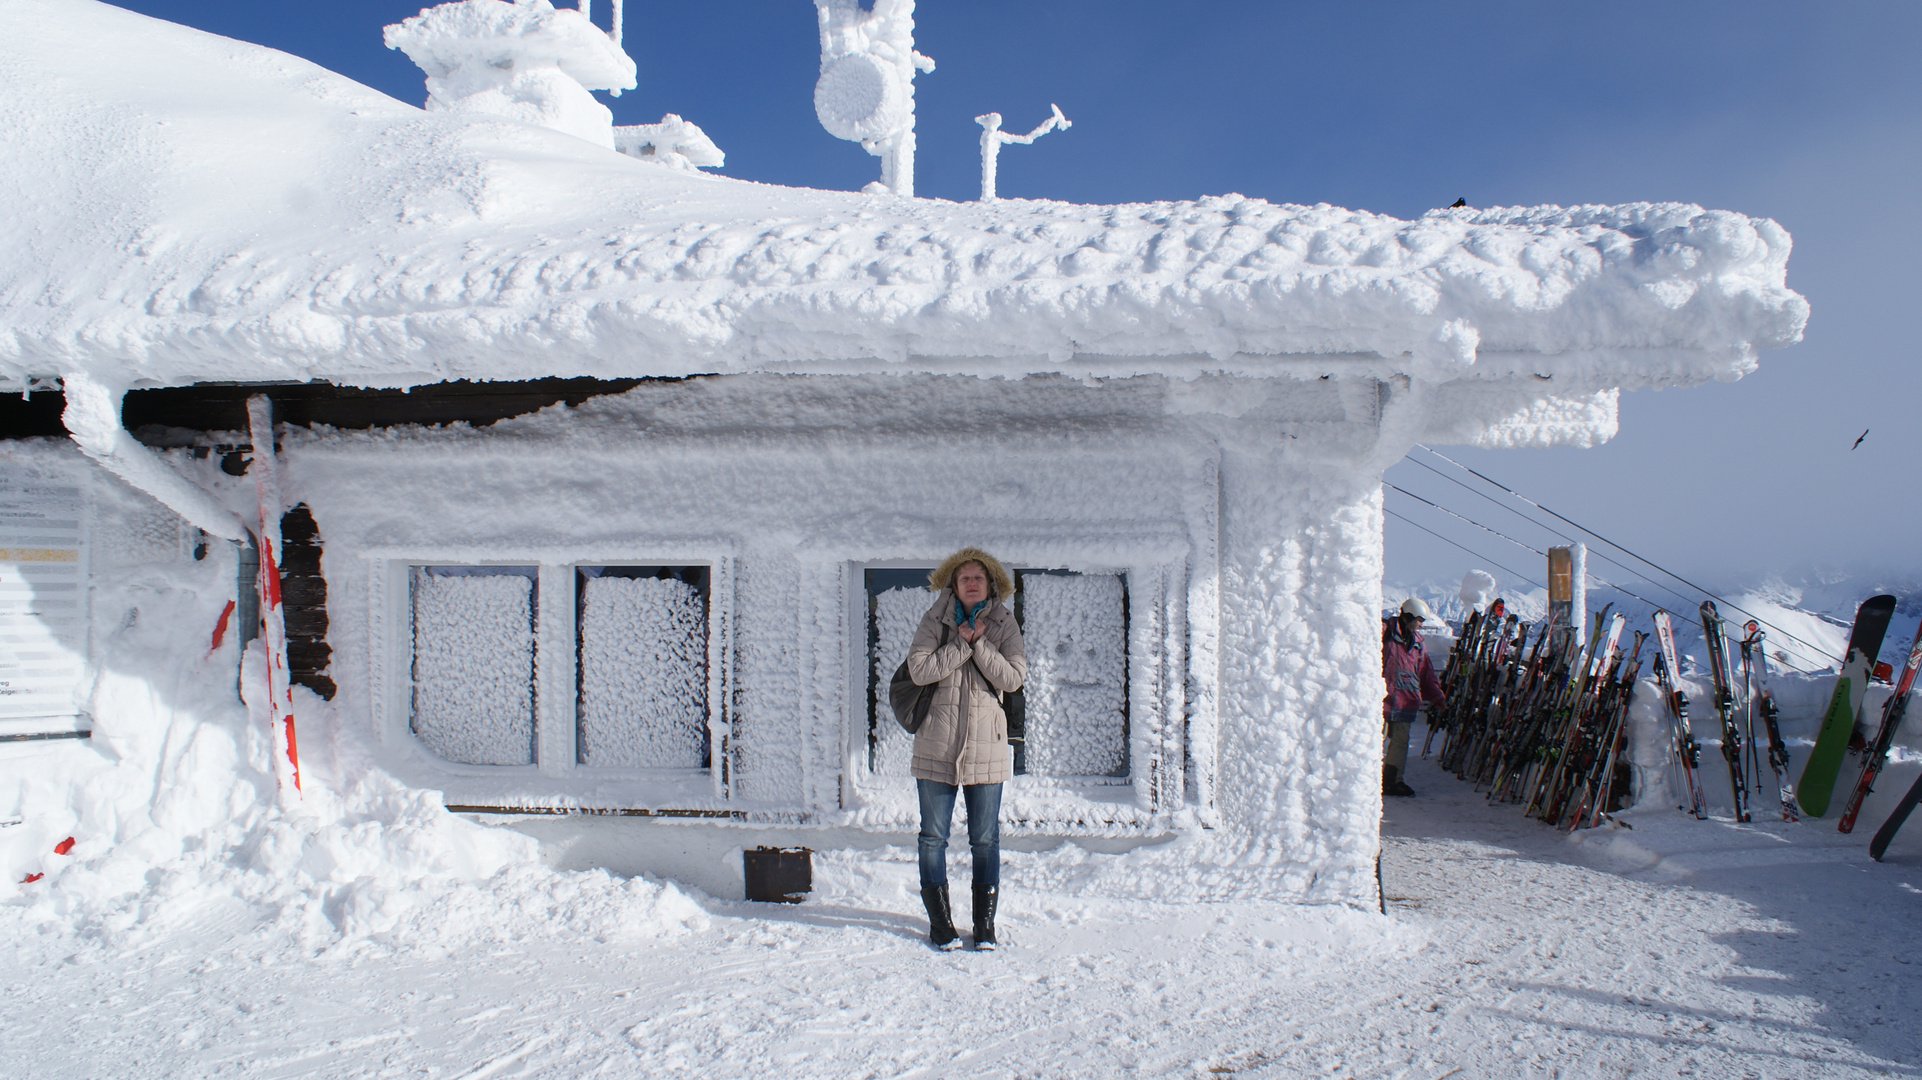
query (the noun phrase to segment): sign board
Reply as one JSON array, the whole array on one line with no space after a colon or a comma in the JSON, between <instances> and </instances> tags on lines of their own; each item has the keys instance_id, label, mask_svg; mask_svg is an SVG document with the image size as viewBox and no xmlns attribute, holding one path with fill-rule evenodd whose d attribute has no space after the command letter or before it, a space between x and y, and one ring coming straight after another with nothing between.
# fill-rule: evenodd
<instances>
[{"instance_id":1,"label":"sign board","mask_svg":"<svg viewBox=\"0 0 1922 1080\"><path fill-rule=\"evenodd\" d=\"M86 473L72 467L0 462L0 720L73 718L81 711L78 694L85 676L88 611Z\"/></svg>"}]
</instances>

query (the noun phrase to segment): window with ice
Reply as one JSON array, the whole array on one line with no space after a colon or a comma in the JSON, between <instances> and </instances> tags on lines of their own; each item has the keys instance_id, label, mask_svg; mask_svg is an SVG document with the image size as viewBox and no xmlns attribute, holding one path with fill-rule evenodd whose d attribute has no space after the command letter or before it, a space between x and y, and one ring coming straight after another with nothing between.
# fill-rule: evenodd
<instances>
[{"instance_id":1,"label":"window with ice","mask_svg":"<svg viewBox=\"0 0 1922 1080\"><path fill-rule=\"evenodd\" d=\"M869 766L872 773L884 777L908 777L914 737L902 729L892 713L887 694L888 683L906 656L919 622L936 598L926 586L931 567L910 569L872 567L865 572L868 607L869 667L868 722Z\"/></svg>"},{"instance_id":2,"label":"window with ice","mask_svg":"<svg viewBox=\"0 0 1922 1080\"><path fill-rule=\"evenodd\" d=\"M1013 611L1021 624L1028 661L1026 741L1016 770L1049 777L1125 777L1129 774L1127 687L1127 591L1125 575L1047 570L1016 570L1017 590ZM914 739L898 726L888 703L886 686L910 647L916 629L935 598L926 586L927 568L870 568L865 571L869 652L868 689L868 764L876 777L907 777Z\"/></svg>"},{"instance_id":3,"label":"window with ice","mask_svg":"<svg viewBox=\"0 0 1922 1080\"><path fill-rule=\"evenodd\" d=\"M709 765L708 664L710 569L705 566L604 566L580 568L578 597L579 691L577 758L581 765L602 767L698 769Z\"/></svg>"},{"instance_id":4,"label":"window with ice","mask_svg":"<svg viewBox=\"0 0 1922 1080\"><path fill-rule=\"evenodd\" d=\"M534 690L536 567L527 566L418 566L411 573L412 641L411 729L428 750L447 761L472 765L528 765L534 762Z\"/></svg>"},{"instance_id":5,"label":"window with ice","mask_svg":"<svg viewBox=\"0 0 1922 1080\"><path fill-rule=\"evenodd\" d=\"M1028 665L1026 688L1026 766L1032 774L1056 777L1122 777L1128 775L1127 642L1128 607L1125 576L1116 574L1026 570L1017 572L1017 613L1022 624Z\"/></svg>"}]
</instances>

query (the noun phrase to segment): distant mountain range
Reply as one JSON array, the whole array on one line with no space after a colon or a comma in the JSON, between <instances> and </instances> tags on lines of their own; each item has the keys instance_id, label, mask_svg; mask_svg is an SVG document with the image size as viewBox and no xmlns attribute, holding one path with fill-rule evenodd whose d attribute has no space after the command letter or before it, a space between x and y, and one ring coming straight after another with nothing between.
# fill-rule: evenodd
<instances>
[{"instance_id":1,"label":"distant mountain range","mask_svg":"<svg viewBox=\"0 0 1922 1080\"><path fill-rule=\"evenodd\" d=\"M1881 650L1881 660L1899 666L1922 618L1922 576L1911 574L1819 574L1793 579L1782 576L1717 588L1717 610L1727 622L1731 644L1743 637L1743 624L1753 618L1760 623L1771 664L1783 669L1812 673L1835 669L1844 650L1857 604L1870 596L1886 592L1898 597L1897 613ZM1651 632L1651 615L1657 606L1666 607L1674 616L1680 650L1702 660L1699 605L1706 596L1676 582L1672 591L1640 580L1621 588L1596 584L1592 574L1586 605L1590 621L1606 605L1628 617L1627 630ZM1417 596L1452 627L1457 627L1470 609L1462 600L1462 582L1431 579L1414 584L1383 583L1384 614L1410 596ZM1508 611L1536 625L1546 617L1547 597L1543 590L1526 584L1516 589L1503 589L1499 585L1493 594L1505 601Z\"/></svg>"}]
</instances>

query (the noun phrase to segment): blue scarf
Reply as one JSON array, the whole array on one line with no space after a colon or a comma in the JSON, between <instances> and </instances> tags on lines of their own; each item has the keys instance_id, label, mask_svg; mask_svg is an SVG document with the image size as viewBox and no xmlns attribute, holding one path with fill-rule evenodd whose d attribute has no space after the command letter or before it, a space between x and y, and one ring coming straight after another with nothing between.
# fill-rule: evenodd
<instances>
[{"instance_id":1,"label":"blue scarf","mask_svg":"<svg viewBox=\"0 0 1922 1080\"><path fill-rule=\"evenodd\" d=\"M955 602L955 614L957 626L964 624L973 626L976 618L989 604L991 600L984 600L976 604L971 610L964 607L963 603L957 598Z\"/></svg>"}]
</instances>

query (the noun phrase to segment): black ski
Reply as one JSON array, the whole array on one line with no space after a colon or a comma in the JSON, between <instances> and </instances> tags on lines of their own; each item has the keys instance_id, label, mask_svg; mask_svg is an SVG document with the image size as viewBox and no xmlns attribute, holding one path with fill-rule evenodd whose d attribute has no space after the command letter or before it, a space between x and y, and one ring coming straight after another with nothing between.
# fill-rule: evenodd
<instances>
[{"instance_id":1,"label":"black ski","mask_svg":"<svg viewBox=\"0 0 1922 1080\"><path fill-rule=\"evenodd\" d=\"M1769 684L1764 632L1756 621L1750 620L1745 626L1745 637L1741 645L1745 665L1752 665L1756 690L1755 710L1761 714L1769 741L1768 762L1776 777L1783 821L1798 821L1801 813L1795 799L1793 782L1789 778L1790 756L1779 728L1779 710Z\"/></svg>"},{"instance_id":2,"label":"black ski","mask_svg":"<svg viewBox=\"0 0 1922 1080\"><path fill-rule=\"evenodd\" d=\"M1872 857L1878 861L1882 859L1891 841L1918 804L1922 802L1922 777L1919 777L1904 796L1872 839L1869 850Z\"/></svg>"},{"instance_id":3,"label":"black ski","mask_svg":"<svg viewBox=\"0 0 1922 1080\"><path fill-rule=\"evenodd\" d=\"M1726 637L1718 611L1713 601L1705 601L1699 606L1714 687L1713 702L1721 724L1722 736L1722 751L1728 765L1735 816L1738 822L1749 822L1748 793L1744 767L1742 735L1735 721L1734 699Z\"/></svg>"},{"instance_id":4,"label":"black ski","mask_svg":"<svg viewBox=\"0 0 1922 1080\"><path fill-rule=\"evenodd\" d=\"M1922 627L1919 628L1893 693L1885 704L1876 736L1864 755L1864 765L1860 778L1845 807L1838 824L1838 830L1844 833L1851 832L1862 806L1882 768L1904 716L1910 695L1922 664Z\"/></svg>"}]
</instances>

